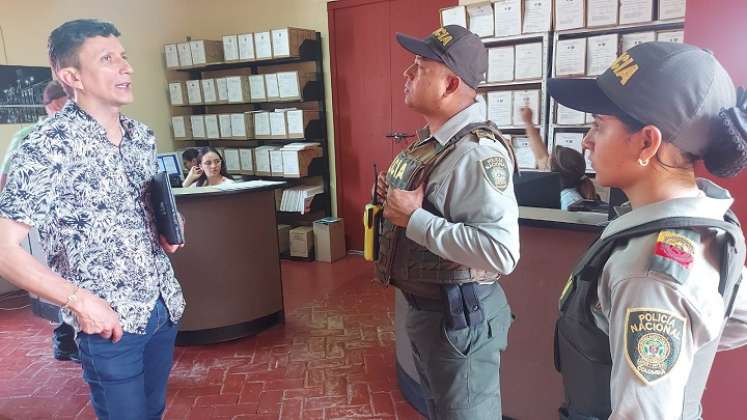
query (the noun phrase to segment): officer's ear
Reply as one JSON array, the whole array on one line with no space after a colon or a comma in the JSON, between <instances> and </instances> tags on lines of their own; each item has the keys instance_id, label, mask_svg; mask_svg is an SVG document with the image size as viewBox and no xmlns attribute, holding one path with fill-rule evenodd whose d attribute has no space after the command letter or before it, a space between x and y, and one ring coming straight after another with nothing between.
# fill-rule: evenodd
<instances>
[{"instance_id":1,"label":"officer's ear","mask_svg":"<svg viewBox=\"0 0 747 420\"><path fill-rule=\"evenodd\" d=\"M646 161L650 161L658 152L662 144L662 134L658 127L651 125L646 125L637 132L633 134L633 139L638 142L640 149L640 154L639 159Z\"/></svg>"},{"instance_id":2,"label":"officer's ear","mask_svg":"<svg viewBox=\"0 0 747 420\"><path fill-rule=\"evenodd\" d=\"M452 73L446 75L446 88L443 96L448 96L453 94L457 92L462 84L465 83L456 75Z\"/></svg>"}]
</instances>

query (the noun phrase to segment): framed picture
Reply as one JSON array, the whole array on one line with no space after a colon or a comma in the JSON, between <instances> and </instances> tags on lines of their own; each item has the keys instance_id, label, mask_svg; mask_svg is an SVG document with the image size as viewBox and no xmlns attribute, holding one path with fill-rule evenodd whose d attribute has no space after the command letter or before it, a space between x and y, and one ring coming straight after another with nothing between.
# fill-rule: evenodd
<instances>
[{"instance_id":1,"label":"framed picture","mask_svg":"<svg viewBox=\"0 0 747 420\"><path fill-rule=\"evenodd\" d=\"M0 65L0 124L25 124L38 122L39 118L46 115L43 102L43 92L47 84L52 78L50 67Z\"/></svg>"}]
</instances>

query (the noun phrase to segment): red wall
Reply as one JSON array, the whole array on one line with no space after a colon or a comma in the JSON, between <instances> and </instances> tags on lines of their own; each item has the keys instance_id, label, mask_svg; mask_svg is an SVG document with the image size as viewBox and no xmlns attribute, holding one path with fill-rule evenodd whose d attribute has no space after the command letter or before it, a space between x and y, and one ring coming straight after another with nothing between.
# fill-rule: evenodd
<instances>
[{"instance_id":1,"label":"red wall","mask_svg":"<svg viewBox=\"0 0 747 420\"><path fill-rule=\"evenodd\" d=\"M747 37L747 0L687 0L687 13L685 27L685 42L711 50L731 75L736 85L747 86L747 48L745 44ZM747 375L747 347L733 351L719 353L712 371L704 398L704 417L714 419L726 419L747 418L747 401L744 397L746 384L744 379ZM699 175L709 177L730 190L735 199L734 209L742 222L747 221L747 170L735 178L727 179L716 179L701 168Z\"/></svg>"}]
</instances>

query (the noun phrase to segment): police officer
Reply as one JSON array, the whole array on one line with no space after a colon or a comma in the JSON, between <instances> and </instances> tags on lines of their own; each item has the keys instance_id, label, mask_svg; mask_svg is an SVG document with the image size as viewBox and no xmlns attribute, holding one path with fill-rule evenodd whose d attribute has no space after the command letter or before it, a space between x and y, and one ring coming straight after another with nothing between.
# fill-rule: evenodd
<instances>
[{"instance_id":1,"label":"police officer","mask_svg":"<svg viewBox=\"0 0 747 420\"><path fill-rule=\"evenodd\" d=\"M734 203L728 191L708 180L695 178L693 164L701 158L710 172L718 176L735 176L747 163L747 98L741 88L738 95L728 74L709 51L682 44L652 42L639 45L622 54L597 80L550 80L550 94L566 107L594 114L594 122L584 141L600 185L622 188L629 199L630 211L610 223L577 265L560 298L560 316L556 331L556 365L563 375L566 403L561 409L561 419L701 419L701 398L716 351L747 344L747 298L739 289L745 259L743 234L729 208Z\"/></svg>"},{"instance_id":2,"label":"police officer","mask_svg":"<svg viewBox=\"0 0 747 420\"><path fill-rule=\"evenodd\" d=\"M384 202L384 223L376 275L382 283L399 287L410 304L406 326L431 419L501 419L499 379L500 352L506 348L511 315L505 295L496 280L514 269L519 259L518 210L513 191L512 176L515 166L513 153L495 126L484 121L485 103L476 96L476 88L487 72L487 51L477 36L461 27L450 25L439 29L423 40L397 33L397 42L415 55L414 62L405 71L405 103L425 118L427 126L418 133L418 140L396 157L386 174L380 174L376 191Z\"/></svg>"}]
</instances>

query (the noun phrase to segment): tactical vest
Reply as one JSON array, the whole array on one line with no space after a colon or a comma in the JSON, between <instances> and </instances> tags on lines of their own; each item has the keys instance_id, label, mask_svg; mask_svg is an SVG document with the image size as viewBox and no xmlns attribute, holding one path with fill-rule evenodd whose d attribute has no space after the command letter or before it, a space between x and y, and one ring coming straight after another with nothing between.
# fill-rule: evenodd
<instances>
[{"instance_id":1,"label":"tactical vest","mask_svg":"<svg viewBox=\"0 0 747 420\"><path fill-rule=\"evenodd\" d=\"M387 285L391 283L405 291L422 297L437 298L441 296L437 284L451 284L478 281L489 281L498 279L499 274L476 270L442 258L407 238L405 234L405 229L394 225L385 219L382 224L379 258L376 262L376 274L380 283ZM482 138L488 138L498 142L507 149L515 169L517 166L510 143L503 139L499 129L490 121L470 124L462 129L443 145L432 137L414 143L398 155L389 168L387 178L390 187L410 191L425 183L433 169L452 152L459 141L471 138L476 141ZM436 215L443 217L426 199L423 204L423 208Z\"/></svg>"},{"instance_id":2,"label":"tactical vest","mask_svg":"<svg viewBox=\"0 0 747 420\"><path fill-rule=\"evenodd\" d=\"M596 326L591 308L597 301L597 285L605 264L615 248L625 244L629 239L654 233L666 229L717 228L727 233L721 252L720 278L718 290L725 302L725 318L730 316L741 280L741 274L745 259L745 242L739 223L733 213L728 212L724 221L701 218L676 217L655 221L619 232L608 237L597 239L577 264L561 297L559 306L560 316L556 324L554 345L555 367L562 375L566 399L566 407L561 408L562 418L583 420L606 419L611 415L611 373L612 363L609 336ZM690 385L704 389L707 374L700 377L690 376ZM716 350L716 345L700 350L714 353L701 355L703 361L712 360Z\"/></svg>"}]
</instances>

